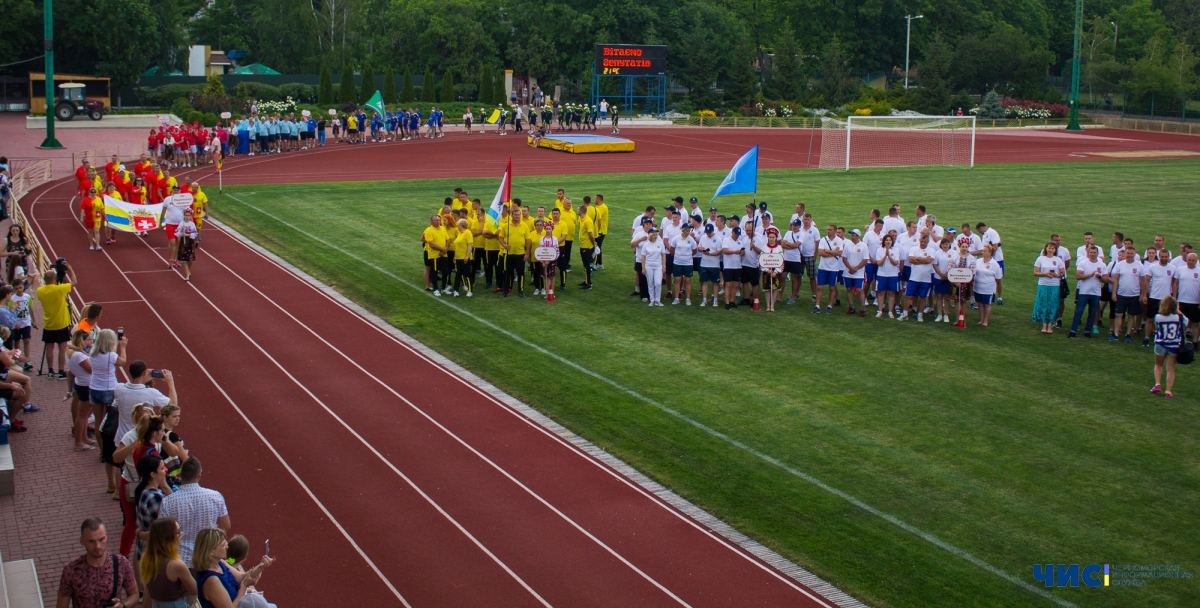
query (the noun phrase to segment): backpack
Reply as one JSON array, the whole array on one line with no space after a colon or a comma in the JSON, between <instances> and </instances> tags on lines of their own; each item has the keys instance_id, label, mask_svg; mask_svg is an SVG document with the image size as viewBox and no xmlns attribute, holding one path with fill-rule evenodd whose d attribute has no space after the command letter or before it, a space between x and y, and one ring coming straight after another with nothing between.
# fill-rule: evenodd
<instances>
[{"instance_id":1,"label":"backpack","mask_svg":"<svg viewBox=\"0 0 1200 608\"><path fill-rule=\"evenodd\" d=\"M1187 365L1193 362L1195 355L1195 347L1193 343L1186 340L1183 340L1181 344L1176 357L1176 363L1182 365Z\"/></svg>"}]
</instances>

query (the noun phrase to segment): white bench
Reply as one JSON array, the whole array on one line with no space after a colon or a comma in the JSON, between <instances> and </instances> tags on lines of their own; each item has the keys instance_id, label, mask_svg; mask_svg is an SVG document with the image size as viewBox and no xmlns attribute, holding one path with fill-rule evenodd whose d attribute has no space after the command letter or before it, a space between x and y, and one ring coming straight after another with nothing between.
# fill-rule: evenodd
<instances>
[{"instance_id":1,"label":"white bench","mask_svg":"<svg viewBox=\"0 0 1200 608\"><path fill-rule=\"evenodd\" d=\"M34 562L31 558L4 563L0 567L3 571L4 595L3 599L5 608L42 608L44 604Z\"/></svg>"},{"instance_id":2,"label":"white bench","mask_svg":"<svg viewBox=\"0 0 1200 608\"><path fill-rule=\"evenodd\" d=\"M15 492L15 468L10 444L2 444L0 447L0 495L5 496L12 496Z\"/></svg>"}]
</instances>

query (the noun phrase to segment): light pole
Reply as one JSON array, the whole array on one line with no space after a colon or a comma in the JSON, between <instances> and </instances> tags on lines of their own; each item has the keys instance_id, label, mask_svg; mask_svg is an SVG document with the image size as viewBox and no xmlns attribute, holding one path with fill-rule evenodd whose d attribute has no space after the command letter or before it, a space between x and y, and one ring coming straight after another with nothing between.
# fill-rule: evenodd
<instances>
[{"instance_id":1,"label":"light pole","mask_svg":"<svg viewBox=\"0 0 1200 608\"><path fill-rule=\"evenodd\" d=\"M1109 25L1112 25L1114 29L1114 60L1116 57L1117 47L1118 33L1119 29L1117 24L1111 20Z\"/></svg>"},{"instance_id":2,"label":"light pole","mask_svg":"<svg viewBox=\"0 0 1200 608\"><path fill-rule=\"evenodd\" d=\"M1078 119L1080 54L1081 50L1082 10L1082 0L1076 0L1075 14L1073 54L1071 77L1071 88L1069 102L1069 118L1066 131L1082 131Z\"/></svg>"},{"instance_id":3,"label":"light pole","mask_svg":"<svg viewBox=\"0 0 1200 608\"><path fill-rule=\"evenodd\" d=\"M44 36L45 70L46 128L46 137L39 147L47 149L59 149L64 146L55 139L55 100L53 32L53 19L52 0L44 0Z\"/></svg>"},{"instance_id":4,"label":"light pole","mask_svg":"<svg viewBox=\"0 0 1200 608\"><path fill-rule=\"evenodd\" d=\"M911 35L911 25L913 20L923 18L923 15L911 16L913 15L906 15L907 24L906 43L905 75L904 89L908 89L909 73L909 62Z\"/></svg>"}]
</instances>

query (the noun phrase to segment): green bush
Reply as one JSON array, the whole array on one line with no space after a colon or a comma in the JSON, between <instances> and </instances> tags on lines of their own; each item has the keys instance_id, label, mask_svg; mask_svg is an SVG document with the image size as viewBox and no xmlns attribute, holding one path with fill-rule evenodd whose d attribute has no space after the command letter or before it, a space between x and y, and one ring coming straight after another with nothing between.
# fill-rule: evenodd
<instances>
[{"instance_id":1,"label":"green bush","mask_svg":"<svg viewBox=\"0 0 1200 608\"><path fill-rule=\"evenodd\" d=\"M204 113L197 110L192 110L188 112L187 111L186 116L179 116L185 123L190 123L203 121L204 117Z\"/></svg>"},{"instance_id":2,"label":"green bush","mask_svg":"<svg viewBox=\"0 0 1200 608\"><path fill-rule=\"evenodd\" d=\"M195 111L187 98L181 97L177 97L170 107L172 115L173 114L181 119L185 118L189 113Z\"/></svg>"},{"instance_id":3,"label":"green bush","mask_svg":"<svg viewBox=\"0 0 1200 608\"><path fill-rule=\"evenodd\" d=\"M247 93L246 97L255 99L261 101L283 101L284 97L279 87L257 82L243 82L246 86Z\"/></svg>"},{"instance_id":4,"label":"green bush","mask_svg":"<svg viewBox=\"0 0 1200 608\"><path fill-rule=\"evenodd\" d=\"M960 107L966 114L976 105L970 94L965 90L960 90L951 101L951 111L956 112Z\"/></svg>"},{"instance_id":5,"label":"green bush","mask_svg":"<svg viewBox=\"0 0 1200 608\"><path fill-rule=\"evenodd\" d=\"M203 112L200 121L201 125L208 127L212 127L218 122L219 118L217 114L210 112Z\"/></svg>"},{"instance_id":6,"label":"green bush","mask_svg":"<svg viewBox=\"0 0 1200 608\"><path fill-rule=\"evenodd\" d=\"M280 96L280 101L289 96L298 103L315 103L317 100L317 93L316 88L311 85L300 83L287 83L279 86Z\"/></svg>"},{"instance_id":7,"label":"green bush","mask_svg":"<svg viewBox=\"0 0 1200 608\"><path fill-rule=\"evenodd\" d=\"M144 100L144 105L151 105L159 107L169 107L176 99L181 98L188 99L202 92L203 85L173 84L159 86L149 90Z\"/></svg>"}]
</instances>

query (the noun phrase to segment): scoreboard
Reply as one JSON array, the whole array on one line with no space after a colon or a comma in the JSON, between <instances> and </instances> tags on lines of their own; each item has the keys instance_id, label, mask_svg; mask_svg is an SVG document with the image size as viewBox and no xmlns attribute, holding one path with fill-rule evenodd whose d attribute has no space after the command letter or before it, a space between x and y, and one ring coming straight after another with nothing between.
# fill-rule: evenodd
<instances>
[{"instance_id":1,"label":"scoreboard","mask_svg":"<svg viewBox=\"0 0 1200 608\"><path fill-rule=\"evenodd\" d=\"M627 45L597 44L594 73L604 75L662 75L666 73L666 46L656 45Z\"/></svg>"}]
</instances>

